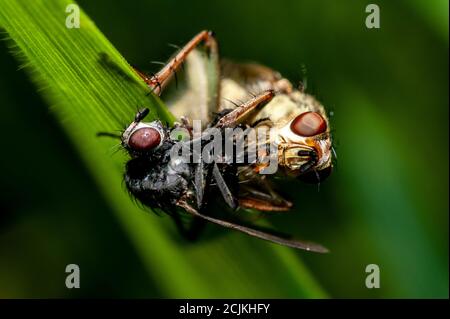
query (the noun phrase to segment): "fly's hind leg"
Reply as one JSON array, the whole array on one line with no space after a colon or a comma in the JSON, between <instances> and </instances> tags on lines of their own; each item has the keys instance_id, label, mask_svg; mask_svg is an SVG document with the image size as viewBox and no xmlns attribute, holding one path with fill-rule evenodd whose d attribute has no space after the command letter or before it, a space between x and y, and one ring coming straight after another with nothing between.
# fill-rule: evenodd
<instances>
[{"instance_id":1,"label":"fly's hind leg","mask_svg":"<svg viewBox=\"0 0 450 319\"><path fill-rule=\"evenodd\" d=\"M148 76L135 68L136 72L152 90L155 94L160 95L171 79L186 59L190 52L191 52L201 43L205 43L205 44L209 50L210 54L217 54L218 49L216 40L215 40L213 32L204 30L198 34L187 43L161 70L152 76Z\"/></svg>"},{"instance_id":2,"label":"fly's hind leg","mask_svg":"<svg viewBox=\"0 0 450 319\"><path fill-rule=\"evenodd\" d=\"M181 199L177 204L180 207L186 210L186 212L194 216L205 220L223 227L239 231L248 235L286 246L299 249L321 253L325 253L329 250L319 244L293 239L282 237L268 233L255 229L241 225L237 224L224 220L215 218L204 214L199 212L191 206Z\"/></svg>"}]
</instances>

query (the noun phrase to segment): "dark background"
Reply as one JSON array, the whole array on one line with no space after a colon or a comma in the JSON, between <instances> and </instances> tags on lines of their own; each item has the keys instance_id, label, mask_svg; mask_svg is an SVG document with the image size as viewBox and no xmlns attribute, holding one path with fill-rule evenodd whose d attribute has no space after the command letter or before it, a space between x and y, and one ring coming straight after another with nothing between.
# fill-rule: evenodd
<instances>
[{"instance_id":1,"label":"dark background","mask_svg":"<svg viewBox=\"0 0 450 319\"><path fill-rule=\"evenodd\" d=\"M282 186L294 200L297 210L288 216L269 219L278 229L316 239L331 247L333 253L326 257L302 253L298 254L327 293L333 297L448 297L448 1L376 1L381 9L381 28L368 30L364 25L366 1L279 1L275 2L247 1L130 1L82 1L78 3L130 63L156 72L158 66L148 63L153 60L165 61L174 51L167 43L182 45L203 28L216 31L222 56L239 61L256 61L276 69L295 83L303 78L305 66L309 92L317 96L334 115L332 119L338 162L335 173L318 188L287 180ZM149 276L141 260L74 150L38 93L6 48L5 43L0 43L0 122L3 130L2 141L0 196L0 297L66 297L89 296L126 297L171 297L160 291L159 279ZM83 291L69 291L62 284L66 274L61 270L71 261L83 268ZM372 263L379 264L382 276L382 288L375 291L366 289L364 267Z\"/></svg>"}]
</instances>

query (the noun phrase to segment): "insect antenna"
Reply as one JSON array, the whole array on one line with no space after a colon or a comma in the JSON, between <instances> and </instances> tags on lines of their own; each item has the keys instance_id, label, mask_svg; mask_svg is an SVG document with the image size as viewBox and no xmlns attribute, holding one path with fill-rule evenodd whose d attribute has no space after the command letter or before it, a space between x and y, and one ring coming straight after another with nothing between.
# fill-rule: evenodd
<instances>
[{"instance_id":1,"label":"insect antenna","mask_svg":"<svg viewBox=\"0 0 450 319\"><path fill-rule=\"evenodd\" d=\"M147 108L141 108L143 109L139 109L135 116L134 122L136 122L136 123L141 121L149 114L150 110Z\"/></svg>"}]
</instances>

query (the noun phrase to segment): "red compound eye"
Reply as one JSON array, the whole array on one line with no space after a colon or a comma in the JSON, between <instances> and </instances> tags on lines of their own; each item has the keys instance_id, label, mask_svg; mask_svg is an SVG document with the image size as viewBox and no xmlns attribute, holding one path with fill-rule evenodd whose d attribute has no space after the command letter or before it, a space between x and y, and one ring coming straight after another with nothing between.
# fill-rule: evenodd
<instances>
[{"instance_id":1,"label":"red compound eye","mask_svg":"<svg viewBox=\"0 0 450 319\"><path fill-rule=\"evenodd\" d=\"M305 112L296 117L292 122L290 127L293 132L298 135L306 137L317 135L326 131L327 127L326 122L322 116L316 112Z\"/></svg>"},{"instance_id":2,"label":"red compound eye","mask_svg":"<svg viewBox=\"0 0 450 319\"><path fill-rule=\"evenodd\" d=\"M141 128L134 132L131 136L128 143L129 147L135 150L141 150L139 151L149 150L159 145L161 141L161 136L159 131L153 128Z\"/></svg>"}]
</instances>

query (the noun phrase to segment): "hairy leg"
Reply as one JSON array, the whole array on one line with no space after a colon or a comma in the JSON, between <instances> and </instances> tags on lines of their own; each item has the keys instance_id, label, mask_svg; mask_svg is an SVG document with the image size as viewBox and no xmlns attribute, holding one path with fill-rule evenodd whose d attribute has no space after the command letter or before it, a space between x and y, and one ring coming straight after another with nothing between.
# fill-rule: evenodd
<instances>
[{"instance_id":1,"label":"hairy leg","mask_svg":"<svg viewBox=\"0 0 450 319\"><path fill-rule=\"evenodd\" d=\"M204 43L208 47L211 52L216 54L218 49L217 44L212 31L208 31L204 30L198 34L187 43L162 69L153 76L149 76L135 68L136 73L139 75L152 90L155 94L160 95L169 82L170 80L186 59L190 52L192 52L199 44Z\"/></svg>"}]
</instances>

